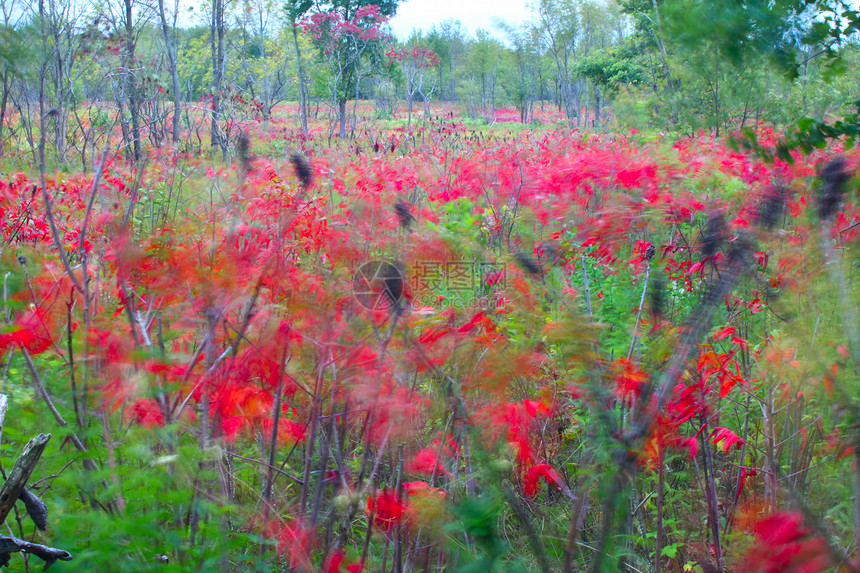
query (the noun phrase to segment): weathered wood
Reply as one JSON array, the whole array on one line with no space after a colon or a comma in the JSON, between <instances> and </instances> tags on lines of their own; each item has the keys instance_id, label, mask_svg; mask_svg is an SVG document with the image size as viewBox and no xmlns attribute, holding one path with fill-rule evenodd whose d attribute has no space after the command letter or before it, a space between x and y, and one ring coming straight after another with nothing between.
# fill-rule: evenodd
<instances>
[{"instance_id":1,"label":"weathered wood","mask_svg":"<svg viewBox=\"0 0 860 573\"><path fill-rule=\"evenodd\" d=\"M25 487L18 498L23 502L28 514L40 531L45 531L47 527L47 507L38 496Z\"/></svg>"},{"instance_id":2,"label":"weathered wood","mask_svg":"<svg viewBox=\"0 0 860 573\"><path fill-rule=\"evenodd\" d=\"M44 531L47 526L47 508L40 498L25 487L46 446L51 438L51 434L37 434L25 447L20 456L16 461L5 482L0 488L0 525L4 521L19 499L23 502L28 514L40 530ZM20 539L13 536L0 536L0 567L8 566L12 552L25 552L36 556L45 561L44 571L58 560L72 560L72 555L67 551ZM0 393L0 437L4 427L8 406L8 397Z\"/></svg>"},{"instance_id":3,"label":"weathered wood","mask_svg":"<svg viewBox=\"0 0 860 573\"><path fill-rule=\"evenodd\" d=\"M8 410L8 398L6 395L0 394L0 438L2 438L2 433L5 426L5 420L6 414Z\"/></svg>"},{"instance_id":4,"label":"weathered wood","mask_svg":"<svg viewBox=\"0 0 860 573\"><path fill-rule=\"evenodd\" d=\"M12 552L25 552L36 556L45 561L45 570L56 561L61 560L67 561L72 559L72 555L67 551L39 544L26 541L12 536L0 536L0 566L9 566L9 557Z\"/></svg>"},{"instance_id":5,"label":"weathered wood","mask_svg":"<svg viewBox=\"0 0 860 573\"><path fill-rule=\"evenodd\" d=\"M31 474L51 437L51 434L38 434L26 445L21 455L16 461L5 482L0 489L0 523L3 522L19 498Z\"/></svg>"}]
</instances>

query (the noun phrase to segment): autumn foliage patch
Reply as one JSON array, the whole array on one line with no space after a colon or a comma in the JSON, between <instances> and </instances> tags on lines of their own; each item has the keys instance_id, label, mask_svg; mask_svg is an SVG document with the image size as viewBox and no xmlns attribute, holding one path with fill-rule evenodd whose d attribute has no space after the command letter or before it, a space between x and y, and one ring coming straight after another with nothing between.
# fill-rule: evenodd
<instances>
[{"instance_id":1,"label":"autumn foliage patch","mask_svg":"<svg viewBox=\"0 0 860 573\"><path fill-rule=\"evenodd\" d=\"M474 134L455 123L427 132L427 143L399 153L397 132L359 154L303 139L301 154L277 158L256 152L242 169L207 165L157 149L148 167L136 173L114 158L96 175L48 178L46 187L20 173L0 181L6 275L0 348L10 369L33 382L9 379L17 399L56 422L79 457L89 463L54 468L88 481L53 523L60 537L96 535L81 515L151 515L154 529L142 536L185 566L202 554L242 567L324 571L449 570L475 563L527 567L614 567L616 552L645 568L687 570L821 571L850 563L852 525L842 512L828 513L826 480L849 473L855 428L849 421L855 353L850 307L858 216L851 182L859 156L838 147L768 164L705 136L646 143L633 134L589 135L566 131L497 136ZM403 275L381 277L392 305L368 309L354 293L355 271L369 261L387 261ZM376 12L356 12L354 23L311 18L303 26L328 42L342 42L332 25L359 35ZM135 498L151 471L177 495ZM185 181L167 211L156 208L156 190L176 185L180 169ZM259 125L248 133L250 149L261 149L274 135ZM396 60L427 55L397 52Z\"/></svg>"}]
</instances>

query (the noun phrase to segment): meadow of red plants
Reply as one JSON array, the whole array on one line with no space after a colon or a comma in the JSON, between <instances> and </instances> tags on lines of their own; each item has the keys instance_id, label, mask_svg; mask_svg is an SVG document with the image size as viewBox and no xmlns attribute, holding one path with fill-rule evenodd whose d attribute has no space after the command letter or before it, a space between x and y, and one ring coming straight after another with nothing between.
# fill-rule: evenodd
<instances>
[{"instance_id":1,"label":"meadow of red plants","mask_svg":"<svg viewBox=\"0 0 860 573\"><path fill-rule=\"evenodd\" d=\"M21 510L10 523L14 536L68 551L73 559L54 563L54 571L696 571L857 571L860 527L856 364L860 351L855 283L860 228L852 180L860 155L837 144L809 155L770 161L709 136L673 140L637 133L589 133L565 128L505 131L503 127L468 129L447 109L416 132L372 130L356 139L328 144L328 130L318 127L304 137L290 115L246 126L230 165L161 146L136 170L117 153L97 151L87 174L9 172L0 180L3 244L3 393L9 396L1 460L7 469L35 432L53 434L29 484L49 509L45 531L36 531ZM781 136L761 126L756 134L766 150ZM14 554L16 570L40 565Z\"/></svg>"}]
</instances>

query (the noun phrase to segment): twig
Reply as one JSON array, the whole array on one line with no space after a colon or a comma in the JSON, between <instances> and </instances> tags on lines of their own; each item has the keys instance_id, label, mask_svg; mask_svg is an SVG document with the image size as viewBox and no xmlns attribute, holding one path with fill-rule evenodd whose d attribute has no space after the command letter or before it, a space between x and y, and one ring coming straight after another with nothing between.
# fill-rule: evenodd
<instances>
[{"instance_id":1,"label":"twig","mask_svg":"<svg viewBox=\"0 0 860 573\"><path fill-rule=\"evenodd\" d=\"M586 270L585 259L585 255L581 255L582 272L584 284L586 305L588 314L592 316L592 311L590 293L588 277Z\"/></svg>"},{"instance_id":2,"label":"twig","mask_svg":"<svg viewBox=\"0 0 860 573\"><path fill-rule=\"evenodd\" d=\"M21 350L32 378L37 387L37 389L57 422L62 427L67 427L68 423L63 418L54 405L52 400L45 387L43 382L36 369L31 357L26 349L22 348ZM87 452L87 448L80 439L75 432L70 432L70 439L78 450L82 452ZM94 462L89 459L85 459L84 464L89 469L94 470L98 469Z\"/></svg>"},{"instance_id":3,"label":"twig","mask_svg":"<svg viewBox=\"0 0 860 573\"><path fill-rule=\"evenodd\" d=\"M278 384L272 407L272 424L269 448L267 470L263 491L264 509L264 522L268 522L269 506L272 493L273 475L278 438L281 409L281 404L284 386L284 377L287 359L285 348L282 352L279 371Z\"/></svg>"},{"instance_id":4,"label":"twig","mask_svg":"<svg viewBox=\"0 0 860 573\"><path fill-rule=\"evenodd\" d=\"M271 470L287 477L299 484L303 483L301 479L287 472L273 466L269 466L266 462L252 458L243 456L230 451L226 450L227 455L247 461L259 464Z\"/></svg>"},{"instance_id":5,"label":"twig","mask_svg":"<svg viewBox=\"0 0 860 573\"><path fill-rule=\"evenodd\" d=\"M642 312L646 297L650 274L650 263L648 263L646 269L645 278L636 319L633 336L631 342L627 357L628 362L630 360L636 347L639 337L639 331L641 320Z\"/></svg>"}]
</instances>

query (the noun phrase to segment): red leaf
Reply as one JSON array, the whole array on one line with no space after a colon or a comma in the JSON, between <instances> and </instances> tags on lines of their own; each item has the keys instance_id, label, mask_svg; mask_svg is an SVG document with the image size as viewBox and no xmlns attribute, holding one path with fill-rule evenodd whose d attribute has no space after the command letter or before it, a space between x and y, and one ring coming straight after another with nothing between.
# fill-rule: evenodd
<instances>
[{"instance_id":1,"label":"red leaf","mask_svg":"<svg viewBox=\"0 0 860 573\"><path fill-rule=\"evenodd\" d=\"M437 488L432 487L424 481L415 481L413 482L404 482L403 485L404 491L408 497L415 496L437 496L441 498L446 498L446 492Z\"/></svg>"},{"instance_id":2,"label":"red leaf","mask_svg":"<svg viewBox=\"0 0 860 573\"><path fill-rule=\"evenodd\" d=\"M714 340L718 341L723 339L731 335L736 331L735 327L727 326L722 329L714 334Z\"/></svg>"},{"instance_id":3,"label":"red leaf","mask_svg":"<svg viewBox=\"0 0 860 573\"><path fill-rule=\"evenodd\" d=\"M539 487L539 481L541 478L549 484L559 489L564 489L567 487L563 478L558 471L548 464L543 463L533 466L526 471L523 480L523 493L528 497L533 497L538 493Z\"/></svg>"},{"instance_id":4,"label":"red leaf","mask_svg":"<svg viewBox=\"0 0 860 573\"><path fill-rule=\"evenodd\" d=\"M164 416L158 404L153 399L140 399L131 406L130 412L137 423L147 428L164 426L165 421Z\"/></svg>"},{"instance_id":5,"label":"red leaf","mask_svg":"<svg viewBox=\"0 0 860 573\"><path fill-rule=\"evenodd\" d=\"M48 318L44 310L35 307L34 309L18 317L15 322L16 329L11 332L12 341L28 351L30 354L35 355L46 351L52 345L52 339L49 331L47 322Z\"/></svg>"},{"instance_id":6,"label":"red leaf","mask_svg":"<svg viewBox=\"0 0 860 573\"><path fill-rule=\"evenodd\" d=\"M741 473L739 483L736 494L736 499L739 498L744 488L746 478L750 476L756 476L758 471L754 468L745 468L741 468Z\"/></svg>"},{"instance_id":7,"label":"red leaf","mask_svg":"<svg viewBox=\"0 0 860 573\"><path fill-rule=\"evenodd\" d=\"M688 454L691 461L697 456L699 448L699 440L695 437L691 437L685 439L681 444L688 449Z\"/></svg>"},{"instance_id":8,"label":"red leaf","mask_svg":"<svg viewBox=\"0 0 860 573\"><path fill-rule=\"evenodd\" d=\"M367 497L366 513L373 516L374 524L383 531L390 532L397 524L401 522L408 507L397 495L386 489L378 494L375 498L371 496Z\"/></svg>"},{"instance_id":9,"label":"red leaf","mask_svg":"<svg viewBox=\"0 0 860 573\"><path fill-rule=\"evenodd\" d=\"M264 532L264 536L278 540L277 551L280 555L289 556L290 560L296 564L299 569L311 570L311 551L315 545L315 530L305 526L297 520L283 521L279 520L266 525Z\"/></svg>"},{"instance_id":10,"label":"red leaf","mask_svg":"<svg viewBox=\"0 0 860 573\"><path fill-rule=\"evenodd\" d=\"M833 566L831 553L826 541L821 536L814 536L812 530L804 525L802 515L792 512L779 512L764 519L755 526L757 542L745 557L745 570L763 573L819 573Z\"/></svg>"},{"instance_id":11,"label":"red leaf","mask_svg":"<svg viewBox=\"0 0 860 573\"><path fill-rule=\"evenodd\" d=\"M306 439L305 430L305 426L283 417L280 417L278 423L278 431L277 440L280 445L292 445L296 443L300 443ZM271 418L265 418L262 423L263 432L267 442L268 442L271 436L272 428L272 422Z\"/></svg>"},{"instance_id":12,"label":"red leaf","mask_svg":"<svg viewBox=\"0 0 860 573\"><path fill-rule=\"evenodd\" d=\"M410 473L430 476L434 476L448 475L448 473L443 465L439 462L437 454L438 448L427 447L416 453L414 457L406 464L406 471Z\"/></svg>"},{"instance_id":13,"label":"red leaf","mask_svg":"<svg viewBox=\"0 0 860 573\"><path fill-rule=\"evenodd\" d=\"M323 573L361 573L363 570L363 565L359 563L348 563L346 557L342 548L339 548L330 555L323 568Z\"/></svg>"},{"instance_id":14,"label":"red leaf","mask_svg":"<svg viewBox=\"0 0 860 573\"><path fill-rule=\"evenodd\" d=\"M711 442L716 445L722 440L724 454L727 454L732 445L736 445L738 449L746 441L742 439L729 429L722 427L717 427L711 435Z\"/></svg>"}]
</instances>

